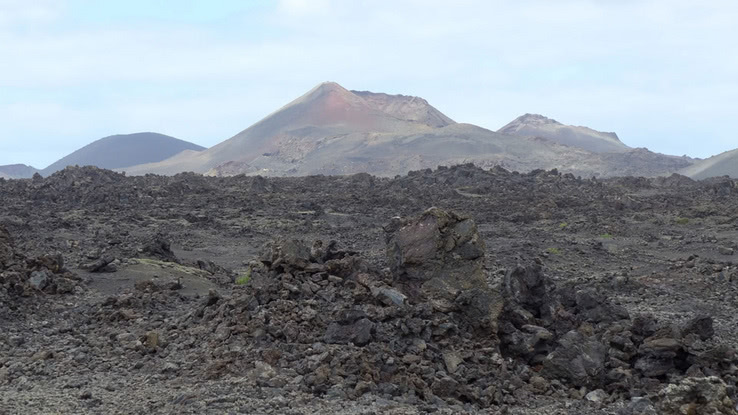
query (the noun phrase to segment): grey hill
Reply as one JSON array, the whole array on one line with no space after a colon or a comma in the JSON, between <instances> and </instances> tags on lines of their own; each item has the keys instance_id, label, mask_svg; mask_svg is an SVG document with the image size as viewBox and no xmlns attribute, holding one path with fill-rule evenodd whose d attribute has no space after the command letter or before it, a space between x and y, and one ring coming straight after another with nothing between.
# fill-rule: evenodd
<instances>
[{"instance_id":1,"label":"grey hill","mask_svg":"<svg viewBox=\"0 0 738 415\"><path fill-rule=\"evenodd\" d=\"M558 143L573 147L581 148L596 153L623 152L631 149L621 142L615 133L600 132L587 127L563 125L557 121L538 114L524 114L498 130L499 133L522 136L542 137Z\"/></svg>"},{"instance_id":2,"label":"grey hill","mask_svg":"<svg viewBox=\"0 0 738 415\"><path fill-rule=\"evenodd\" d=\"M43 169L38 169L22 164L17 164L0 166L0 178L13 179L31 178L37 172L43 176L48 176L69 166L93 166L101 168L114 169L135 165L165 160L184 151L196 151L205 150L202 146L162 134L150 132L143 132L139 133L114 135L99 139L71 153Z\"/></svg>"},{"instance_id":3,"label":"grey hill","mask_svg":"<svg viewBox=\"0 0 738 415\"><path fill-rule=\"evenodd\" d=\"M47 176L68 166L79 165L91 165L102 168L113 169L167 159L186 150L203 150L201 146L161 134L149 132L142 132L133 134L109 136L98 140L64 157L41 171L42 175Z\"/></svg>"},{"instance_id":4,"label":"grey hill","mask_svg":"<svg viewBox=\"0 0 738 415\"><path fill-rule=\"evenodd\" d=\"M23 164L12 164L10 165L6 165L0 166L0 178L4 178L8 179L15 178L29 178L39 171L31 166Z\"/></svg>"},{"instance_id":5,"label":"grey hill","mask_svg":"<svg viewBox=\"0 0 738 415\"><path fill-rule=\"evenodd\" d=\"M734 149L700 161L684 169L681 174L697 179L702 179L706 178L726 175L734 178L738 178L738 149Z\"/></svg>"}]
</instances>

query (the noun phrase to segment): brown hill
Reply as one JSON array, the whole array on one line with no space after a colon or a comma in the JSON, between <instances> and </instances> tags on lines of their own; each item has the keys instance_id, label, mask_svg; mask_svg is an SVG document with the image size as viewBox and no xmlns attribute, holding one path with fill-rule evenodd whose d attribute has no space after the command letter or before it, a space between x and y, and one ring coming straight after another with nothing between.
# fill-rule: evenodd
<instances>
[{"instance_id":1,"label":"brown hill","mask_svg":"<svg viewBox=\"0 0 738 415\"><path fill-rule=\"evenodd\" d=\"M286 174L297 166L308 154L341 140L361 138L365 140L376 134L413 134L431 131L434 127L427 124L448 124L453 122L423 100L412 101L404 97L396 99L403 104L390 102L389 96L383 97L379 94L364 93L368 100L332 82L327 82L319 85L300 97L233 137L199 154L183 154L165 161L127 169L127 173L136 174L150 173L173 174L183 171L206 172L227 162L251 163L255 161L262 166L267 159L269 174Z\"/></svg>"},{"instance_id":2,"label":"brown hill","mask_svg":"<svg viewBox=\"0 0 738 415\"><path fill-rule=\"evenodd\" d=\"M469 124L456 123L421 98L360 91L350 91L335 83L327 82L320 85L230 139L202 152L184 152L164 161L125 168L129 174L173 174L190 171L212 175L260 174L268 175L348 174L366 172L382 176L391 176L418 169L472 162L483 167L502 166L512 170L527 171L540 168L549 169L554 168L584 176L607 176L627 171L633 174L654 175L673 172L688 165L684 160L655 154L630 153L631 149L619 143L625 151L599 154L585 149L564 145L556 140L538 135L521 135L495 132ZM597 132L581 127L572 127L583 132L592 131L592 136L603 142L620 142L614 134Z\"/></svg>"},{"instance_id":3,"label":"brown hill","mask_svg":"<svg viewBox=\"0 0 738 415\"><path fill-rule=\"evenodd\" d=\"M395 95L390 95L383 93L375 93L367 91L352 91L350 92L364 99L367 104L376 109L402 120L416 122L427 125L431 127L443 127L455 123L454 121L430 105L425 99L413 96Z\"/></svg>"}]
</instances>

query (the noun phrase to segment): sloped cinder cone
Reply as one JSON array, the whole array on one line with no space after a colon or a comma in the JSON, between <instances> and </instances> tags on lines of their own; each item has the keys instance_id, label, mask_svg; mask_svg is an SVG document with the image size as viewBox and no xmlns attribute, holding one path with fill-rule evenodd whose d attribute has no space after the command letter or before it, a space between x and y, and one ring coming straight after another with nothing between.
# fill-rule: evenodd
<instances>
[{"instance_id":1,"label":"sloped cinder cone","mask_svg":"<svg viewBox=\"0 0 738 415\"><path fill-rule=\"evenodd\" d=\"M386 227L388 245L387 254L396 285L401 287L411 299L430 302L436 310L444 312L461 311L473 322L475 327L488 329L495 334L497 329L497 321L503 306L503 299L499 292L488 286L483 270L485 249L485 245L473 220L457 213L436 208L430 208L418 217L407 220L396 219Z\"/></svg>"}]
</instances>

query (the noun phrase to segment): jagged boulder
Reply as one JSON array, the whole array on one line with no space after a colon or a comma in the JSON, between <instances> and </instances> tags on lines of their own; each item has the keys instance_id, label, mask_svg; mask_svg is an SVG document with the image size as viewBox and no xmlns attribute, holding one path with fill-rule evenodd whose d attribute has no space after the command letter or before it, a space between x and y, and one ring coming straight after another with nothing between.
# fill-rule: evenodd
<instances>
[{"instance_id":1,"label":"jagged boulder","mask_svg":"<svg viewBox=\"0 0 738 415\"><path fill-rule=\"evenodd\" d=\"M543 320L548 326L558 317L557 313L562 307L556 292L557 287L551 279L545 275L540 265L534 264L526 267L518 266L507 272L502 283L502 292L505 299L507 314L520 325L531 323L533 318Z\"/></svg>"},{"instance_id":2,"label":"jagged boulder","mask_svg":"<svg viewBox=\"0 0 738 415\"><path fill-rule=\"evenodd\" d=\"M586 336L576 331L572 331L562 336L558 341L558 347L550 354L546 358L543 363L543 372L546 376L565 380L577 387L585 386L591 388L603 385L606 372L606 363L608 348L595 338Z\"/></svg>"},{"instance_id":3,"label":"jagged boulder","mask_svg":"<svg viewBox=\"0 0 738 415\"><path fill-rule=\"evenodd\" d=\"M686 337L691 334L695 335L703 341L709 339L714 335L713 318L708 315L698 315L687 322L682 328L682 335Z\"/></svg>"},{"instance_id":4,"label":"jagged boulder","mask_svg":"<svg viewBox=\"0 0 738 415\"><path fill-rule=\"evenodd\" d=\"M384 229L387 233L387 253L395 284L401 287L412 299L429 301L437 311L445 311L460 310L480 327L490 328L496 334L497 322L503 306L502 295L487 284L484 269L485 245L473 220L457 213L436 208L430 208L417 217L405 220L395 219Z\"/></svg>"},{"instance_id":5,"label":"jagged boulder","mask_svg":"<svg viewBox=\"0 0 738 415\"><path fill-rule=\"evenodd\" d=\"M63 257L59 254L41 256L33 258L27 258L14 248L13 241L7 229L0 225L0 303L4 295L19 296L29 296L37 292L42 292L50 294L61 294L73 292L79 284L79 278L64 267Z\"/></svg>"},{"instance_id":6,"label":"jagged boulder","mask_svg":"<svg viewBox=\"0 0 738 415\"><path fill-rule=\"evenodd\" d=\"M165 235L157 234L142 248L142 253L153 258L168 262L180 263L178 259L171 249L171 243Z\"/></svg>"},{"instance_id":7,"label":"jagged boulder","mask_svg":"<svg viewBox=\"0 0 738 415\"><path fill-rule=\"evenodd\" d=\"M359 310L345 310L337 314L336 320L329 325L324 336L325 343L334 344L344 344L353 343L358 346L363 346L367 344L371 341L374 325L363 311Z\"/></svg>"},{"instance_id":8,"label":"jagged boulder","mask_svg":"<svg viewBox=\"0 0 738 415\"><path fill-rule=\"evenodd\" d=\"M278 270L285 272L304 270L311 262L311 254L309 246L303 241L295 239L285 238L281 238L267 243L261 258L262 262L272 269Z\"/></svg>"}]
</instances>

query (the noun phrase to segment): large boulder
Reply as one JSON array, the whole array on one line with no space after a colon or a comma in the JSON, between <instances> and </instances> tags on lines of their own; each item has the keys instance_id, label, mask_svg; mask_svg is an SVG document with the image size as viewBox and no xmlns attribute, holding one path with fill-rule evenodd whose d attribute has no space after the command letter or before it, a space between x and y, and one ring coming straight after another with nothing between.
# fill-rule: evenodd
<instances>
[{"instance_id":1,"label":"large boulder","mask_svg":"<svg viewBox=\"0 0 738 415\"><path fill-rule=\"evenodd\" d=\"M542 373L549 377L562 379L577 387L585 386L589 388L599 387L603 384L606 372L606 363L608 348L598 340L584 335L576 331L570 331L558 340L558 347L544 359Z\"/></svg>"},{"instance_id":2,"label":"large boulder","mask_svg":"<svg viewBox=\"0 0 738 415\"><path fill-rule=\"evenodd\" d=\"M557 288L552 279L545 275L540 265L533 264L528 266L518 266L507 272L502 283L502 291L509 314L522 314L522 310L530 314L531 318L542 319L548 326L552 323L562 306L556 292Z\"/></svg>"},{"instance_id":3,"label":"large boulder","mask_svg":"<svg viewBox=\"0 0 738 415\"><path fill-rule=\"evenodd\" d=\"M660 404L661 414L693 414L716 415L738 415L735 404L728 395L726 385L719 377L705 377L703 378L685 378L678 384L670 384L659 393Z\"/></svg>"},{"instance_id":4,"label":"large boulder","mask_svg":"<svg viewBox=\"0 0 738 415\"><path fill-rule=\"evenodd\" d=\"M38 292L43 292L49 294L61 294L73 292L79 284L79 278L64 267L64 260L60 254L46 255L31 258L27 258L14 247L12 238L5 227L0 226L0 304L7 300L2 297L6 295L15 296L30 296Z\"/></svg>"},{"instance_id":5,"label":"large boulder","mask_svg":"<svg viewBox=\"0 0 738 415\"><path fill-rule=\"evenodd\" d=\"M417 217L406 220L396 219L385 228L388 234L387 255L394 279L394 284L402 288L411 299L430 302L437 311L449 311L460 310L478 327L488 328L497 333L497 321L503 306L502 295L487 284L484 268L485 245L473 220L457 213L432 207Z\"/></svg>"},{"instance_id":6,"label":"large boulder","mask_svg":"<svg viewBox=\"0 0 738 415\"><path fill-rule=\"evenodd\" d=\"M686 337L692 333L702 340L708 340L714 335L713 318L708 315L698 315L690 320L682 327L682 335Z\"/></svg>"},{"instance_id":7,"label":"large boulder","mask_svg":"<svg viewBox=\"0 0 738 415\"><path fill-rule=\"evenodd\" d=\"M171 243L167 238L167 237L161 234L157 234L142 248L142 252L146 255L163 261L170 262L179 263L178 259L171 249Z\"/></svg>"},{"instance_id":8,"label":"large boulder","mask_svg":"<svg viewBox=\"0 0 738 415\"><path fill-rule=\"evenodd\" d=\"M288 272L300 270L304 270L311 262L311 254L309 246L302 240L286 238L280 238L266 244L261 260L266 265L271 269L278 270L282 272Z\"/></svg>"},{"instance_id":9,"label":"large boulder","mask_svg":"<svg viewBox=\"0 0 738 415\"><path fill-rule=\"evenodd\" d=\"M684 359L685 353L680 340L668 337L660 337L656 336L645 339L637 351L639 356L634 365L635 368L647 377L657 377L665 375L679 366L684 366L684 364L679 364Z\"/></svg>"},{"instance_id":10,"label":"large boulder","mask_svg":"<svg viewBox=\"0 0 738 415\"><path fill-rule=\"evenodd\" d=\"M372 339L374 328L374 324L369 320L367 314L360 310L346 310L339 313L336 320L329 325L324 336L325 343L334 344L344 344L353 343L358 346L363 346L369 343Z\"/></svg>"}]
</instances>

